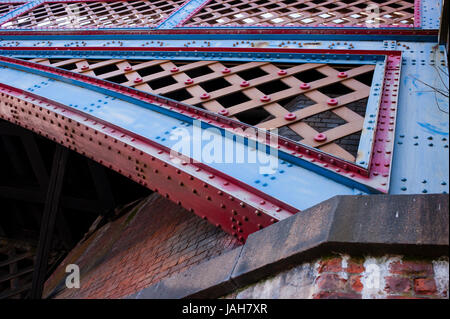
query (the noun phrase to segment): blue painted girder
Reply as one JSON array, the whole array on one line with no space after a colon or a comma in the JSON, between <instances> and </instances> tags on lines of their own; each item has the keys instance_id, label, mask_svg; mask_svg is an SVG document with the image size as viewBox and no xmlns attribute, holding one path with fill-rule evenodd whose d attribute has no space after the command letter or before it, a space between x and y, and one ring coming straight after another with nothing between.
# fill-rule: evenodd
<instances>
[{"instance_id":1,"label":"blue painted girder","mask_svg":"<svg viewBox=\"0 0 450 319\"><path fill-rule=\"evenodd\" d=\"M177 141L169 138L181 129L193 134L193 126L177 119L148 109L104 93L98 92L72 84L8 67L2 67L0 74L0 82L41 96L74 108L128 130L167 147L172 147ZM272 156L268 161L276 168L273 174L259 171L263 165L256 165L252 163L206 163L207 165L232 177L264 193L300 210L305 209L336 195L354 194L355 190L311 171L276 158ZM249 154L248 145L243 144L237 145L240 139L232 141L228 139L235 149L243 149L245 154ZM203 140L202 144L203 148L208 144L208 140ZM212 136L221 134L213 132Z\"/></svg>"}]
</instances>

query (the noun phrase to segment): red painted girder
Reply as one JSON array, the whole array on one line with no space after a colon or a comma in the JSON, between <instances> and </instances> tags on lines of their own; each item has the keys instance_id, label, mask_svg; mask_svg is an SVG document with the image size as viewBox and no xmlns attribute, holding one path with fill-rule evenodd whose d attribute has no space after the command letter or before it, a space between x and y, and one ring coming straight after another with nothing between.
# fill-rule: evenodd
<instances>
[{"instance_id":1,"label":"red painted girder","mask_svg":"<svg viewBox=\"0 0 450 319\"><path fill-rule=\"evenodd\" d=\"M0 83L0 117L6 120L30 130L63 145L108 167L152 190L161 194L227 232L244 242L248 235L275 222L295 214L297 210L267 196L261 197L231 180L213 173L204 167L185 161L174 162L169 150L151 141L103 121L61 104Z\"/></svg>"},{"instance_id":2,"label":"red painted girder","mask_svg":"<svg viewBox=\"0 0 450 319\"><path fill-rule=\"evenodd\" d=\"M233 129L240 128L246 129L248 125L211 112L178 102L173 101L131 88L77 73L72 72L36 63L0 56L0 60L21 65L32 68L42 70L66 77L78 80L111 90L146 101L208 123L236 133ZM387 171L378 165L369 167L371 170L369 177L369 170L366 170L357 165L323 152L317 149L302 145L279 136L279 150L313 163L325 169L370 186L386 194L389 188L389 174L384 171ZM374 51L360 50L356 51L346 50L331 50L327 49L321 50L313 49L309 50L295 49L286 49L292 52L314 53L321 54L329 53L378 54L388 55L387 68L398 68L401 63L401 52L397 51ZM385 149L386 140L380 138L376 140L373 147L377 149ZM383 96L391 96L394 92L386 92L383 85ZM268 49L246 49L252 52L260 52ZM267 140L269 141L271 134L267 132ZM285 49L274 49L278 51L285 52ZM206 51L212 51L207 48L202 48ZM388 139L388 143L391 143L393 139ZM143 49L154 49L152 48L140 48ZM396 80L398 85L399 76ZM397 98L397 94L395 94L395 101ZM392 156L390 151L389 158ZM233 48L239 50L243 49Z\"/></svg>"}]
</instances>

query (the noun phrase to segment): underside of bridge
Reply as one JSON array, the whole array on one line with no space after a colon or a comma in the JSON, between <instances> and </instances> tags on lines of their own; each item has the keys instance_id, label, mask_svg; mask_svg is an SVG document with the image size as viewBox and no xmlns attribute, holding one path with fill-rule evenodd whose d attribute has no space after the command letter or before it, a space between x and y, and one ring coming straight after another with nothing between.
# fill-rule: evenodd
<instances>
[{"instance_id":1,"label":"underside of bridge","mask_svg":"<svg viewBox=\"0 0 450 319\"><path fill-rule=\"evenodd\" d=\"M0 0L0 299L93 298L448 298L448 130L448 0L419 0L168 0Z\"/></svg>"}]
</instances>

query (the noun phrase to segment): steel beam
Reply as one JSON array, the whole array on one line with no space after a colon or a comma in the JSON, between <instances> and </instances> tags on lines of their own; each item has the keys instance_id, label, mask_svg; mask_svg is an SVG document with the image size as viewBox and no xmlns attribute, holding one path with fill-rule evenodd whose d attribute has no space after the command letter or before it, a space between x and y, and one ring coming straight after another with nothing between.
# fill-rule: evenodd
<instances>
[{"instance_id":1,"label":"steel beam","mask_svg":"<svg viewBox=\"0 0 450 319\"><path fill-rule=\"evenodd\" d=\"M39 299L42 297L42 293L45 280L48 262L48 258L52 243L56 218L58 213L64 177L68 155L69 153L67 149L58 145L56 148L53 160L53 165L48 188L42 221L40 229L40 233L33 276L32 287L30 297L33 299Z\"/></svg>"},{"instance_id":2,"label":"steel beam","mask_svg":"<svg viewBox=\"0 0 450 319\"><path fill-rule=\"evenodd\" d=\"M9 88L3 92L2 98L10 95L15 105L6 113L13 116L10 120L25 127L31 128L33 119L27 116L23 117L14 115L16 107L27 114L32 111L49 117L49 119L58 118L58 124L53 120L45 121L39 129L31 129L41 134L99 162L104 165L150 188L163 194L239 238L243 241L248 234L295 213L289 206L264 194L251 193L248 188L234 180L210 170L205 166L182 163L175 164L171 159L168 150L127 131L86 115L58 103L47 100L38 100L37 96L13 88ZM65 126L76 129L76 133L68 143L64 137ZM100 146L97 141L100 136L104 142Z\"/></svg>"}]
</instances>

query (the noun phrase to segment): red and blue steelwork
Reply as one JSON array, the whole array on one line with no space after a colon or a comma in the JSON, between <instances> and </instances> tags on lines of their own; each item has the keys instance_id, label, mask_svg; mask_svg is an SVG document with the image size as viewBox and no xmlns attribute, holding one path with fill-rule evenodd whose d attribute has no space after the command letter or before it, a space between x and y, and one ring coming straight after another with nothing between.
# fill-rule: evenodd
<instances>
[{"instance_id":1,"label":"red and blue steelwork","mask_svg":"<svg viewBox=\"0 0 450 319\"><path fill-rule=\"evenodd\" d=\"M217 22L218 25L195 25L201 15L208 17L213 1L189 0L178 4L157 24L131 27L102 25L82 27L51 25L38 28L34 10L47 3L75 3L87 1L33 1L24 3L0 18L0 32L0 117L44 136L98 162L163 195L243 241L253 232L319 203L336 195L359 194L369 195L382 193L395 194L448 193L448 62L445 47L437 43L441 2L427 0L403 1L405 18L399 25L391 14L384 14L393 24L364 25L343 23L352 19L336 15L335 19L343 22L332 24L321 21L333 15L332 9L316 19L322 24L314 25L303 22L280 25L280 19L301 20L294 12L286 19L266 10L261 19L273 18L270 26L254 23L256 18L240 16ZM77 72L39 63L52 59L113 61L219 61L223 63L242 63L257 62L299 65L308 63L347 66L361 65L374 66L356 159L352 162L334 154L289 138L262 131L264 138L256 141L241 131L252 126L222 113L191 105L131 86L111 82L98 76L87 68ZM170 151L176 142L168 137L180 127L192 134L197 121L203 129L213 128L218 136L232 136L231 143L246 152L258 145L270 157L274 150L269 140L276 138L276 173L262 175L257 164L201 162L184 153L181 161L174 161ZM252 21L247 25L220 25L233 19ZM213 2L233 11L235 6L224 0ZM88 7L85 19L100 20ZM27 16L27 28L14 27ZM120 19L129 19L125 13L117 9ZM295 1L287 1L283 8L290 9ZM138 1L125 1L127 6L138 5Z\"/></svg>"}]
</instances>

